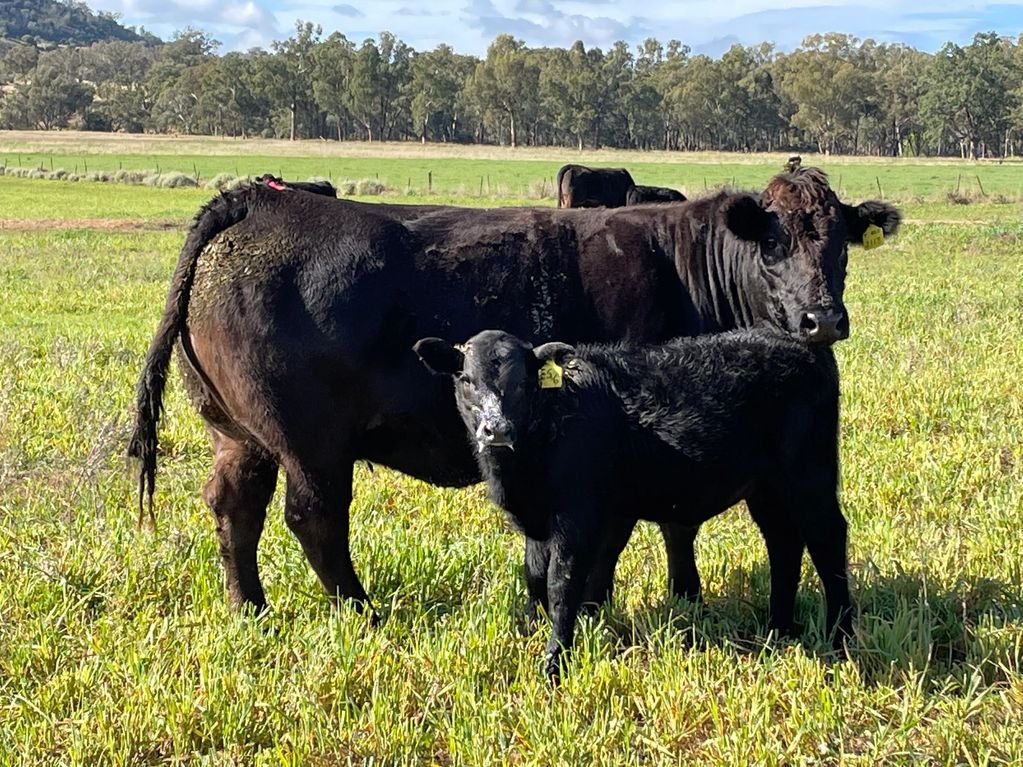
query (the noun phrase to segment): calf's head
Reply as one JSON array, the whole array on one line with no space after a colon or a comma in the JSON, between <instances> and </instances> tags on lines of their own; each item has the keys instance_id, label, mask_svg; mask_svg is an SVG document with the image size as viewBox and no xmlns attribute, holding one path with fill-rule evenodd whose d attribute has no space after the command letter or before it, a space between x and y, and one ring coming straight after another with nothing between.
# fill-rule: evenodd
<instances>
[{"instance_id":1,"label":"calf's head","mask_svg":"<svg viewBox=\"0 0 1023 767\"><path fill-rule=\"evenodd\" d=\"M439 338L423 338L414 345L414 350L427 367L435 373L450 376L454 379L456 400L460 414L475 441L479 453L491 449L513 449L516 441L529 426L535 401L540 388L539 371L549 360L558 361L570 357L574 349L566 344L553 341L534 348L528 343L504 331L486 330L472 337L464 344L455 346Z\"/></svg>"},{"instance_id":2,"label":"calf's head","mask_svg":"<svg viewBox=\"0 0 1023 767\"><path fill-rule=\"evenodd\" d=\"M801 168L774 176L760 197L737 196L724 212L727 227L738 239L757 244L756 262L747 266L759 276L752 281L758 304L767 308L770 322L813 343L829 344L848 337L850 325L843 299L849 244L876 243L880 235L892 235L897 229L902 218L894 206L878 201L869 201L853 206L841 202L828 183L826 174L815 168Z\"/></svg>"}]
</instances>

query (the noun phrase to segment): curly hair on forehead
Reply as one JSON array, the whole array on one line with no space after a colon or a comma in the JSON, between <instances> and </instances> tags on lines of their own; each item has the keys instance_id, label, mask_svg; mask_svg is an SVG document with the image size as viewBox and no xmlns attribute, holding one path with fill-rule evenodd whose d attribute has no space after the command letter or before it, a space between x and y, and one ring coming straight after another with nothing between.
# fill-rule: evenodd
<instances>
[{"instance_id":1,"label":"curly hair on forehead","mask_svg":"<svg viewBox=\"0 0 1023 767\"><path fill-rule=\"evenodd\" d=\"M780 173L771 179L763 194L763 200L768 206L776 205L784 210L802 210L819 209L834 195L829 184L827 174L821 169L814 167L801 167L792 171Z\"/></svg>"}]
</instances>

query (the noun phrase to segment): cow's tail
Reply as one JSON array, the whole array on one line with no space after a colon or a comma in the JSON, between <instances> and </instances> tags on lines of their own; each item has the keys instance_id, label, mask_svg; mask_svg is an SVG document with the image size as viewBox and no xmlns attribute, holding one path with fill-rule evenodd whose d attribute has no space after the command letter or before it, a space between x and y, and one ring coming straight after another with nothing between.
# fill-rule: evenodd
<instances>
[{"instance_id":1,"label":"cow's tail","mask_svg":"<svg viewBox=\"0 0 1023 767\"><path fill-rule=\"evenodd\" d=\"M147 499L149 515L152 520L158 441L157 432L162 410L162 400L174 344L183 328L199 255L207 243L220 232L241 221L248 215L258 191L255 186L247 185L216 197L202 207L195 217L181 252L172 280L163 315L148 350L143 370L137 385L135 424L126 453L139 461L138 480L139 522L142 522Z\"/></svg>"},{"instance_id":2,"label":"cow's tail","mask_svg":"<svg viewBox=\"0 0 1023 767\"><path fill-rule=\"evenodd\" d=\"M565 165L559 169L556 180L557 186L557 208L563 208L563 182L564 178L572 169L571 165Z\"/></svg>"}]
</instances>

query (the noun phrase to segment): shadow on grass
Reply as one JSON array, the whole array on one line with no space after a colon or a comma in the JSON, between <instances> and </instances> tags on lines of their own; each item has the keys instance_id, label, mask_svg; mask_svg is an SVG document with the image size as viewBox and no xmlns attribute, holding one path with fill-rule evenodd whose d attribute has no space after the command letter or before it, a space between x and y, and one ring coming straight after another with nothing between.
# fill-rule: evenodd
<instances>
[{"instance_id":1,"label":"shadow on grass","mask_svg":"<svg viewBox=\"0 0 1023 767\"><path fill-rule=\"evenodd\" d=\"M849 661L856 664L866 684L899 684L911 672L920 672L927 683L947 690L950 685L966 687L978 674L987 685L1018 678L1023 670L1023 595L1019 585L986 578L960 577L950 588L938 584L927 573L902 571L889 576L875 572L853 575L854 635L847 645ZM665 638L695 647L726 646L743 655L756 655L794 642L823 662L842 662L845 656L831 649L830 637L824 634L824 600L815 577L797 593L795 617L805 630L798 639L781 639L767 634L770 569L765 562L749 570L734 570L720 591L708 595L702 604L669 599L627 615L619 606L604 609L603 617L624 649Z\"/></svg>"},{"instance_id":2,"label":"shadow on grass","mask_svg":"<svg viewBox=\"0 0 1023 767\"><path fill-rule=\"evenodd\" d=\"M1023 670L1023 594L1019 584L966 576L947 586L923 571L884 573L862 569L853 572L854 635L848 644L848 661L856 664L866 685L900 685L913 676L936 692L949 693L976 683L978 677L988 685L1019 679ZM795 644L823 663L845 662L845 656L831 649L830 637L824 634L824 600L815 574L806 579L797 595L795 618L805 629L798 639L779 638L767 633L770 568L765 561L750 569L732 569L723 586L705 595L705 602L697 604L658 597L636 610L624 608L625 584L620 583L615 605L602 608L594 619L601 621L611 636L610 654L621 655L637 647L677 646L699 649L719 647L744 656L755 656ZM545 619L531 628L525 620L526 600L520 567L512 565L514 588L505 588L492 581L506 581L506 574L481 572L479 568L451 568L463 577L453 578L441 568L430 573L435 577L397 581L397 571L375 581L373 605L382 621L412 622L427 630L451 630L446 619L467 610L478 610L480 599L486 599L492 609L507 616L508 631L528 635L539 630L545 637L550 628Z\"/></svg>"}]
</instances>

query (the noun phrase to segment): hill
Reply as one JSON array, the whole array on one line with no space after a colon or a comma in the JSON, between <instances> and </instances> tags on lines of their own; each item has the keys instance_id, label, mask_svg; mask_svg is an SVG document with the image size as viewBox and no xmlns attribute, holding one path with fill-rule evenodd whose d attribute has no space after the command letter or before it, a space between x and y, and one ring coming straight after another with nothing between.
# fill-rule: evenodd
<instances>
[{"instance_id":1,"label":"hill","mask_svg":"<svg viewBox=\"0 0 1023 767\"><path fill-rule=\"evenodd\" d=\"M118 40L133 42L142 41L159 42L158 38L144 31L140 32L121 25L113 14L103 12L95 13L84 3L71 0L0 0L0 39L21 40L37 44L47 44L85 46L98 42Z\"/></svg>"}]
</instances>

